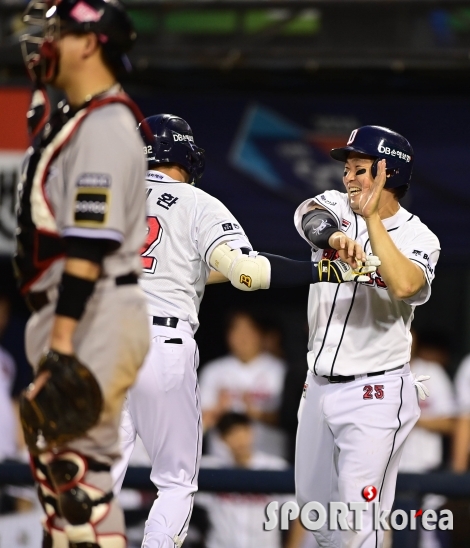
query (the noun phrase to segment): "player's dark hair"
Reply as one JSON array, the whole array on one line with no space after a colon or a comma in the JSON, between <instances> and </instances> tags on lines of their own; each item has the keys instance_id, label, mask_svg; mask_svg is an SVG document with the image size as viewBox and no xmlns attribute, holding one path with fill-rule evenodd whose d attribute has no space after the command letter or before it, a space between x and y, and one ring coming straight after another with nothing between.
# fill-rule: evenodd
<instances>
[{"instance_id":1,"label":"player's dark hair","mask_svg":"<svg viewBox=\"0 0 470 548\"><path fill-rule=\"evenodd\" d=\"M121 55L117 53L110 51L109 48L105 48L101 45L100 49L101 55L101 59L103 63L116 79L117 81L121 75L125 72L120 61Z\"/></svg>"},{"instance_id":2,"label":"player's dark hair","mask_svg":"<svg viewBox=\"0 0 470 548\"><path fill-rule=\"evenodd\" d=\"M222 437L228 434L234 427L239 426L250 426L252 423L251 419L245 414L241 413L233 412L227 412L221 416L219 420L216 425L216 429Z\"/></svg>"},{"instance_id":3,"label":"player's dark hair","mask_svg":"<svg viewBox=\"0 0 470 548\"><path fill-rule=\"evenodd\" d=\"M397 200L401 200L406 194L409 188L409 184L408 184L397 187L389 189L391 190L391 191L397 199Z\"/></svg>"}]
</instances>

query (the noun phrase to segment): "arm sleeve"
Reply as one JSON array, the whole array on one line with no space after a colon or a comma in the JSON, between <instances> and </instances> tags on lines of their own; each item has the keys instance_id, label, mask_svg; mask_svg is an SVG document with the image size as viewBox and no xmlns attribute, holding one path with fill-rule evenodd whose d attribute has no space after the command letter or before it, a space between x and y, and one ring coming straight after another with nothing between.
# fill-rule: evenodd
<instances>
[{"instance_id":1,"label":"arm sleeve","mask_svg":"<svg viewBox=\"0 0 470 548\"><path fill-rule=\"evenodd\" d=\"M271 267L271 273L270 288L285 288L301 286L312 284L319 281L318 264L311 261L298 261L279 256L262 252L258 254L265 257L269 260Z\"/></svg>"},{"instance_id":2,"label":"arm sleeve","mask_svg":"<svg viewBox=\"0 0 470 548\"><path fill-rule=\"evenodd\" d=\"M313 198L307 200L300 204L294 215L294 224L301 237L314 247L306 237L303 230L302 223L302 218L314 205L318 205L330 212L337 222L340 228L345 211L347 198L344 194L337 191L325 191L325 192Z\"/></svg>"},{"instance_id":3,"label":"arm sleeve","mask_svg":"<svg viewBox=\"0 0 470 548\"><path fill-rule=\"evenodd\" d=\"M400 245L400 250L406 257L419 266L424 273L425 277L425 283L422 289L417 293L404 301L408 304L417 306L423 304L429 300L431 293L431 285L434 278L436 265L439 258L440 250L440 245L436 236L430 230L425 230L414 237L407 239L404 245Z\"/></svg>"},{"instance_id":4,"label":"arm sleeve","mask_svg":"<svg viewBox=\"0 0 470 548\"><path fill-rule=\"evenodd\" d=\"M126 198L133 180L133 171L140 158L136 156L137 150L134 144L135 125L132 115L124 105L114 104L98 109L89 115L77 132L67 149L67 155L64 162L65 201L63 214L64 218L62 236L88 238L114 241L117 248L122 243L126 228Z\"/></svg>"},{"instance_id":5,"label":"arm sleeve","mask_svg":"<svg viewBox=\"0 0 470 548\"><path fill-rule=\"evenodd\" d=\"M203 196L199 195L198 200L197 214L195 221L195 236L198 251L203 260L208 264L212 251L219 245L225 242L232 241L240 241L239 247L245 248L251 251L252 247L240 224L225 206L218 200L208 195Z\"/></svg>"}]
</instances>

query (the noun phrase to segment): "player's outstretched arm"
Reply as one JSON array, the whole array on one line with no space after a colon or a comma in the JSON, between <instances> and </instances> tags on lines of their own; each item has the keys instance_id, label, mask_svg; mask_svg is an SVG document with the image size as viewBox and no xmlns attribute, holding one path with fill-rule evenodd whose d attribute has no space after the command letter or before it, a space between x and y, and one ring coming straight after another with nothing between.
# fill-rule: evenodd
<instances>
[{"instance_id":1,"label":"player's outstretched arm","mask_svg":"<svg viewBox=\"0 0 470 548\"><path fill-rule=\"evenodd\" d=\"M211 270L209 274L209 276L206 282L206 285L210 285L215 284L224 283L229 281L228 278L219 272L215 270Z\"/></svg>"},{"instance_id":2,"label":"player's outstretched arm","mask_svg":"<svg viewBox=\"0 0 470 548\"><path fill-rule=\"evenodd\" d=\"M252 291L260 289L296 287L321 282L340 283L353 281L358 282L367 282L369 278L368 274L375 271L380 262L377 257L370 256L364 264L354 269L346 263L338 259L334 261L324 259L317 263L309 261L297 261L280 256L239 249L231 249L230 242L219 245L212 253L210 259L211 266L216 269L229 279L235 288L245 291Z\"/></svg>"}]
</instances>

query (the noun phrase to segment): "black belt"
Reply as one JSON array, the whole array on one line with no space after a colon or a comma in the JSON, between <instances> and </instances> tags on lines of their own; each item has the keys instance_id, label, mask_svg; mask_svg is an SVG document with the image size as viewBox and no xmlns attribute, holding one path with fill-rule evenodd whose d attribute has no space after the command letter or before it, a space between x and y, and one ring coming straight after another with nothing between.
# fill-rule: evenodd
<instances>
[{"instance_id":1,"label":"black belt","mask_svg":"<svg viewBox=\"0 0 470 548\"><path fill-rule=\"evenodd\" d=\"M138 276L134 273L130 273L125 275L119 276L115 278L115 282L116 286L135 284L139 283L138 282Z\"/></svg>"},{"instance_id":2,"label":"black belt","mask_svg":"<svg viewBox=\"0 0 470 548\"><path fill-rule=\"evenodd\" d=\"M354 381L357 378L361 377L361 375L356 376L356 375L345 376L339 375L332 376L322 376L327 379L329 383L346 383ZM384 374L388 371L392 371L400 369L404 366L402 365L391 369L375 372L369 373L365 376L370 377L379 376Z\"/></svg>"},{"instance_id":3,"label":"black belt","mask_svg":"<svg viewBox=\"0 0 470 548\"><path fill-rule=\"evenodd\" d=\"M30 309L34 312L38 312L45 306L50 302L47 291L41 291L37 292L30 292L25 295L25 299ZM130 273L125 275L119 276L115 278L115 282L116 286L119 286L133 284L137 284L138 280L138 276L134 273Z\"/></svg>"},{"instance_id":4,"label":"black belt","mask_svg":"<svg viewBox=\"0 0 470 548\"><path fill-rule=\"evenodd\" d=\"M153 316L153 325L164 326L174 328L176 328L178 323L179 319L174 317L159 317Z\"/></svg>"}]
</instances>

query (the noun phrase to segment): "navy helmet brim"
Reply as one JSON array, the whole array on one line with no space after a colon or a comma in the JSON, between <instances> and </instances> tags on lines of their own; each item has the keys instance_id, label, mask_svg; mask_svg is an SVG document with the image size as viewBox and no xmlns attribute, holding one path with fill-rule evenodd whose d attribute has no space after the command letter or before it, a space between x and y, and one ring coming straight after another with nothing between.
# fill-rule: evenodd
<instances>
[{"instance_id":1,"label":"navy helmet brim","mask_svg":"<svg viewBox=\"0 0 470 548\"><path fill-rule=\"evenodd\" d=\"M348 157L351 152L355 152L363 154L371 157L370 153L364 150L359 147L346 146L346 147L337 148L330 150L330 156L334 159L341 162L345 163L347 161Z\"/></svg>"}]
</instances>

